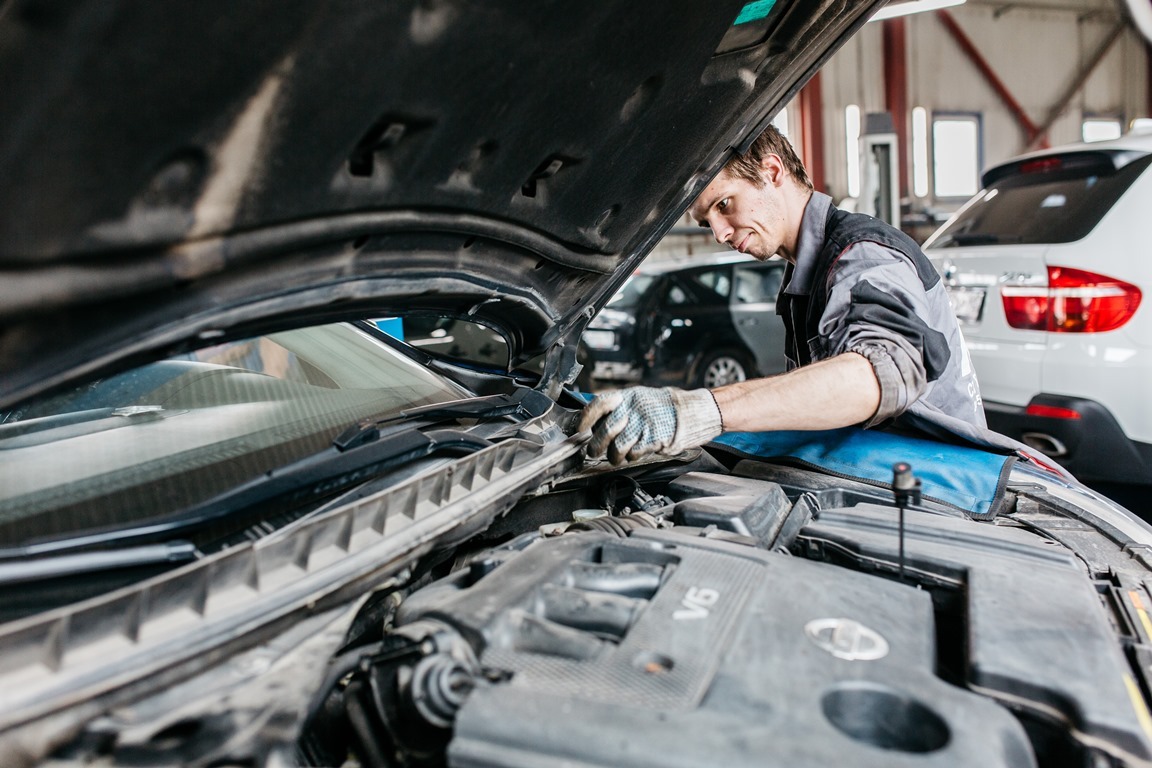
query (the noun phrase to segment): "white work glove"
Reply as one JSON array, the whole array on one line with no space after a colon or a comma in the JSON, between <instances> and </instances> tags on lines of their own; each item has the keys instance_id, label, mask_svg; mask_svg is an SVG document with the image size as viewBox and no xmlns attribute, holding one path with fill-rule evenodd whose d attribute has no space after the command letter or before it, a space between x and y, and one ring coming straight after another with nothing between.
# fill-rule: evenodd
<instances>
[{"instance_id":1,"label":"white work glove","mask_svg":"<svg viewBox=\"0 0 1152 768\"><path fill-rule=\"evenodd\" d=\"M586 449L588 456L595 458L605 454L614 465L655 453L671 456L700 445L721 434L723 427L720 410L711 392L707 388L688 391L672 388L634 387L597 396L583 411L579 427L581 431L592 428L592 438Z\"/></svg>"}]
</instances>

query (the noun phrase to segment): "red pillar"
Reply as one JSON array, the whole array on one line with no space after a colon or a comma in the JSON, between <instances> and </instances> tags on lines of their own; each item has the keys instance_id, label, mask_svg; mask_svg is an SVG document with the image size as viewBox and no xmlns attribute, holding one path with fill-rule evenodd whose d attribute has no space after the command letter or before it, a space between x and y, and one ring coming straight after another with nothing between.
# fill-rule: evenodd
<instances>
[{"instance_id":1,"label":"red pillar","mask_svg":"<svg viewBox=\"0 0 1152 768\"><path fill-rule=\"evenodd\" d=\"M898 161L899 193L902 198L908 197L908 175L909 132L908 81L906 41L906 19L899 17L883 21L883 49L885 96L887 109L892 116L898 145Z\"/></svg>"},{"instance_id":2,"label":"red pillar","mask_svg":"<svg viewBox=\"0 0 1152 768\"><path fill-rule=\"evenodd\" d=\"M801 159L816 190L827 192L826 176L825 174L822 91L820 73L816 72L799 93L801 117Z\"/></svg>"}]
</instances>

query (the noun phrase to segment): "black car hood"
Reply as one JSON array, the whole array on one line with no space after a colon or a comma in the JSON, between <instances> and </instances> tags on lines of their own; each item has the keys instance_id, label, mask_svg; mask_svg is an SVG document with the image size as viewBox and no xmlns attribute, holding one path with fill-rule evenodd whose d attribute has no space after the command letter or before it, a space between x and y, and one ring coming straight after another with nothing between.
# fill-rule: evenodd
<instances>
[{"instance_id":1,"label":"black car hood","mask_svg":"<svg viewBox=\"0 0 1152 768\"><path fill-rule=\"evenodd\" d=\"M547 378L571 378L578 333L733 151L740 151L877 4L791 0L605 3L412 1L342 2L200 0L175 4L122 0L10 0L0 13L0 406L78 377L199 342L315 320L425 309L474 318L507 334L515 362L550 350Z\"/></svg>"}]
</instances>

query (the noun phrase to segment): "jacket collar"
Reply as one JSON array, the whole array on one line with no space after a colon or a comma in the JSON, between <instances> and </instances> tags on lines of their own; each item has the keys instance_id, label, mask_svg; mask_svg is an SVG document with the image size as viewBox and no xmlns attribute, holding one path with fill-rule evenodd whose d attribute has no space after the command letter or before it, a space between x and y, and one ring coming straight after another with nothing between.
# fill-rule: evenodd
<instances>
[{"instance_id":1,"label":"jacket collar","mask_svg":"<svg viewBox=\"0 0 1152 768\"><path fill-rule=\"evenodd\" d=\"M813 192L805 208L801 223L797 245L796 262L791 270L792 274L783 292L792 295L811 295L818 257L823 246L828 214L832 206L832 198L822 192Z\"/></svg>"}]
</instances>

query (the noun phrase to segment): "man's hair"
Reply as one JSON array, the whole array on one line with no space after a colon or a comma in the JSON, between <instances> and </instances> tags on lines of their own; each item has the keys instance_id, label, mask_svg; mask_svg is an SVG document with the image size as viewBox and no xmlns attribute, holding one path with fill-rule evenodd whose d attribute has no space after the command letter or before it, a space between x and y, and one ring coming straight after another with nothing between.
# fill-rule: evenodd
<instances>
[{"instance_id":1,"label":"man's hair","mask_svg":"<svg viewBox=\"0 0 1152 768\"><path fill-rule=\"evenodd\" d=\"M764 187L764 180L761 174L761 162L769 153L779 156L788 173L798 185L812 191L813 185L802 163L789 142L774 125L769 124L765 130L760 134L745 154L735 156L727 162L725 168L732 177L744 179L759 187Z\"/></svg>"}]
</instances>

